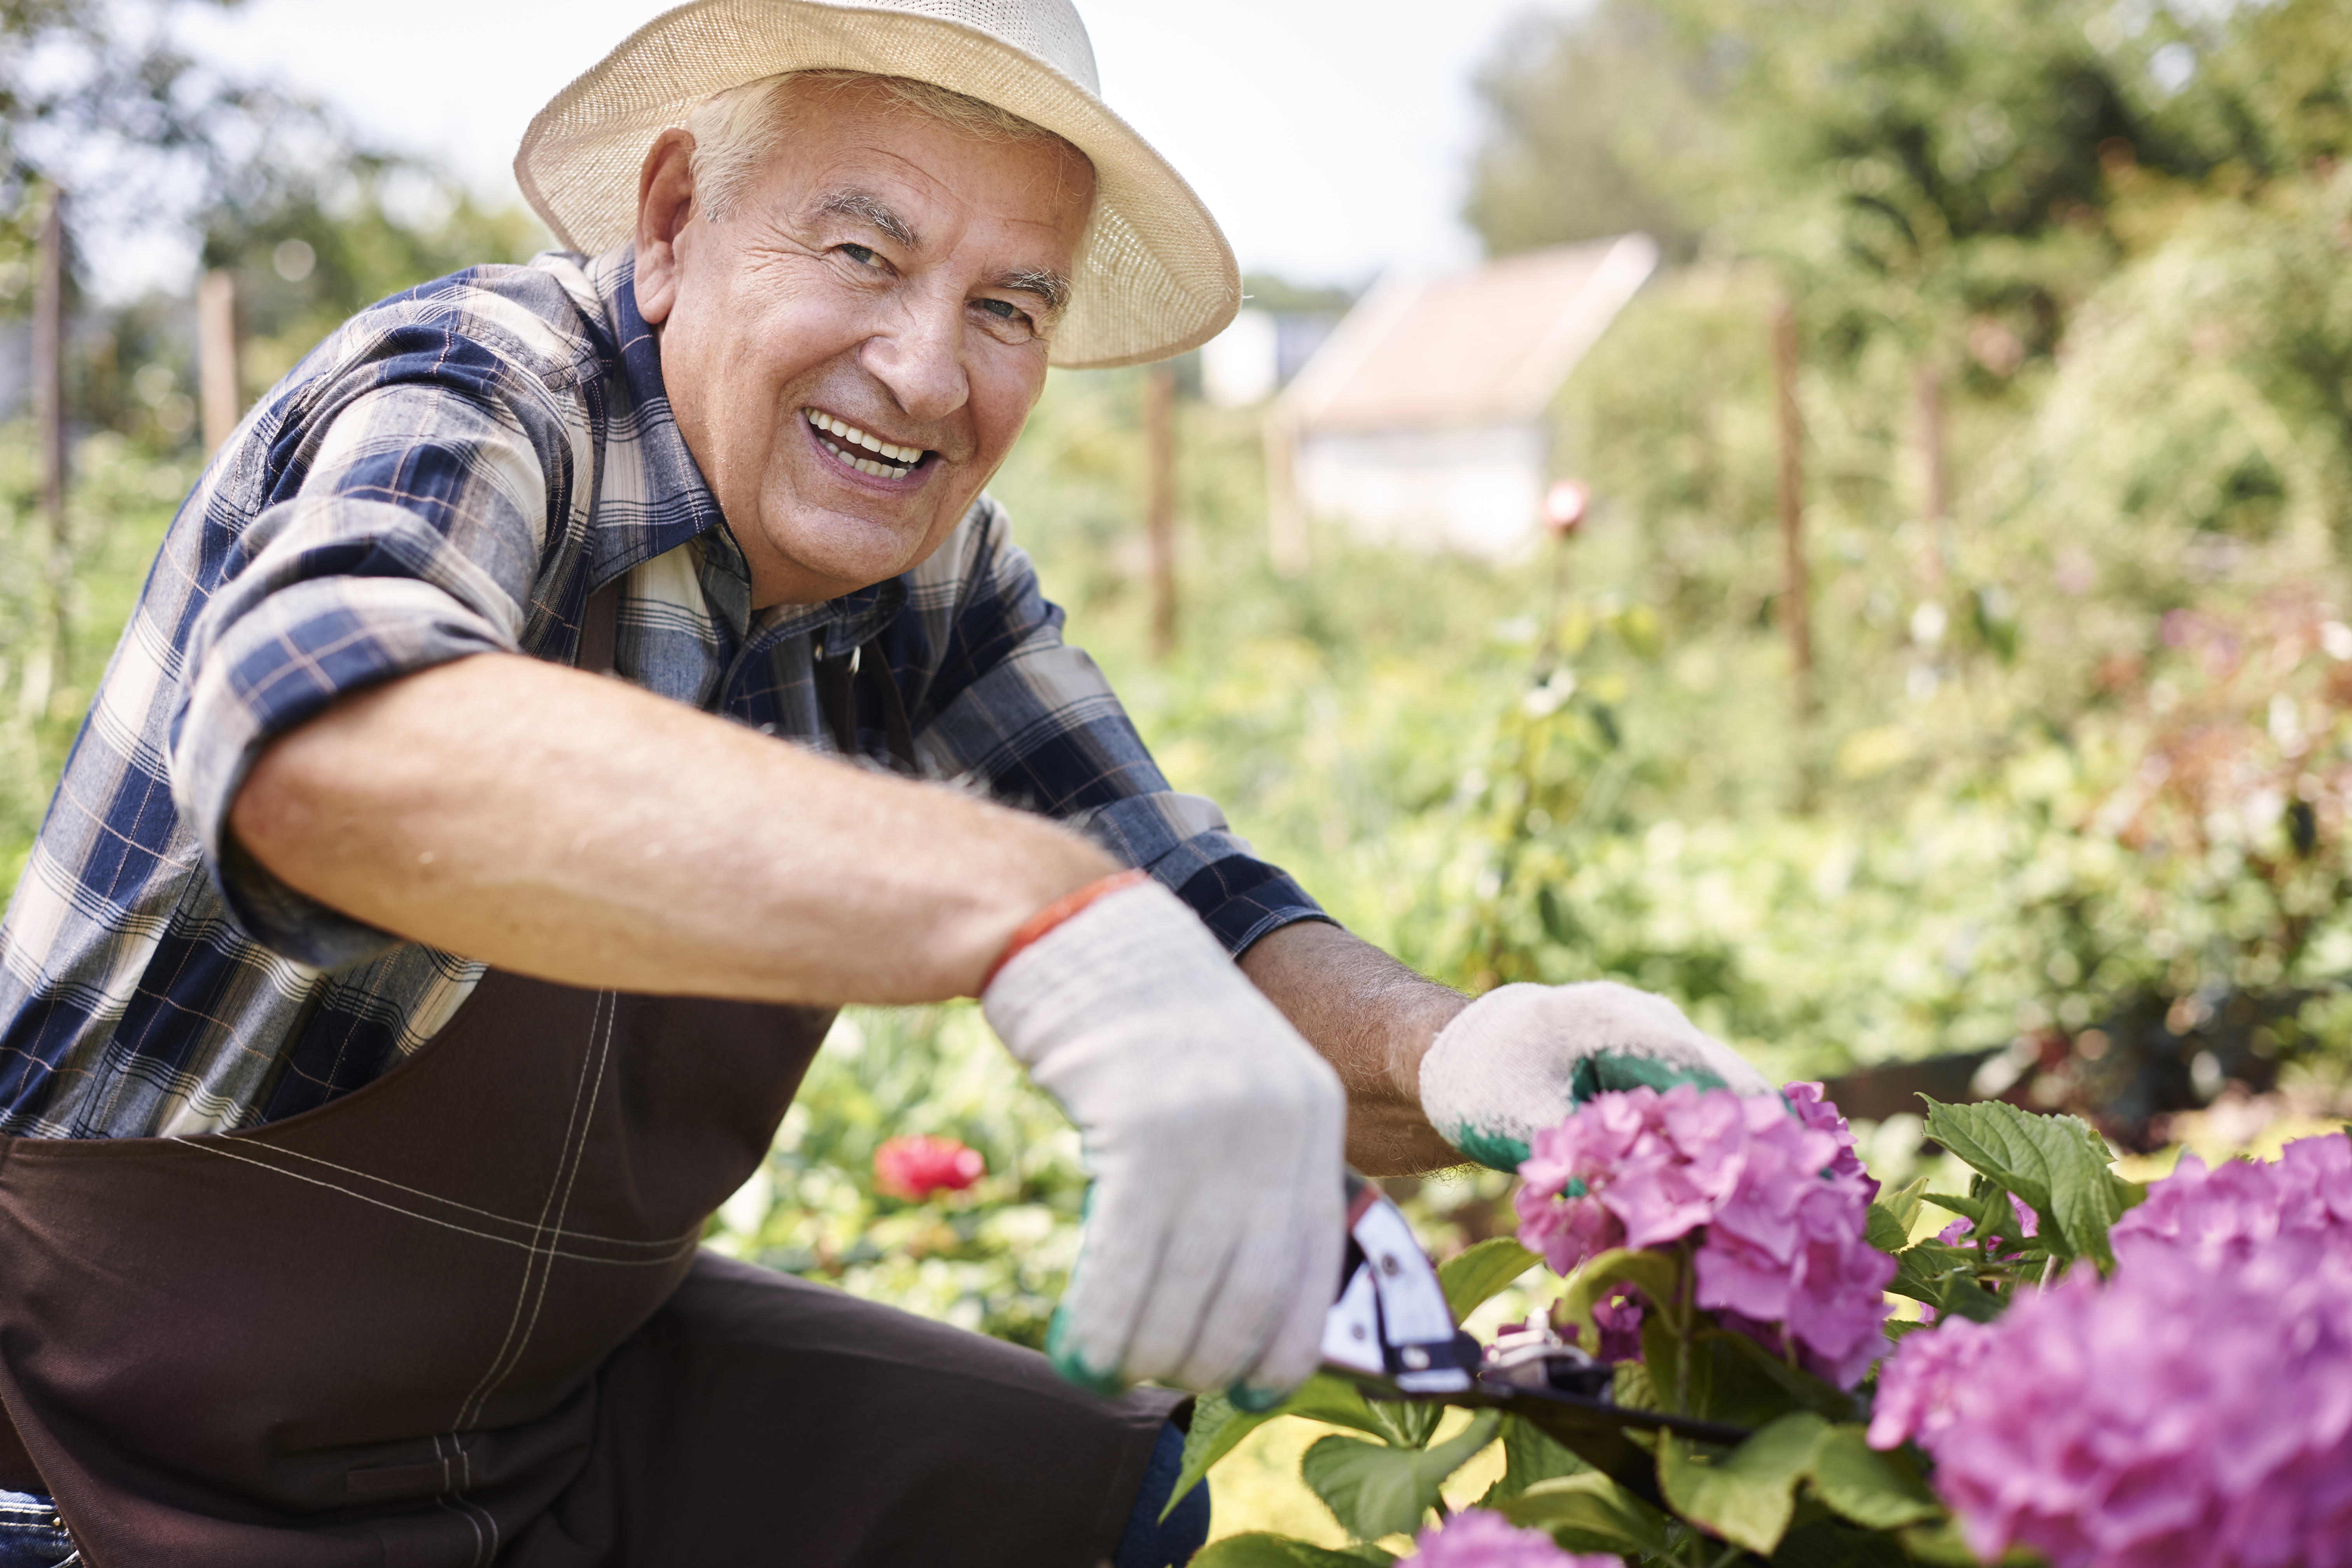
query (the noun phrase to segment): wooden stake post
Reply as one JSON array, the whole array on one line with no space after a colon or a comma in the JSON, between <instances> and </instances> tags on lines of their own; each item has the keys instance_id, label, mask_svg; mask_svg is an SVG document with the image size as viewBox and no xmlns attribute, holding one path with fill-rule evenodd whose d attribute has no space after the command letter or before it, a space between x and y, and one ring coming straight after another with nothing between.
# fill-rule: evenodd
<instances>
[{"instance_id":1,"label":"wooden stake post","mask_svg":"<svg viewBox=\"0 0 2352 1568\"><path fill-rule=\"evenodd\" d=\"M217 452L232 435L242 413L234 278L228 271L215 269L203 274L197 291L198 350L202 436L207 455Z\"/></svg>"},{"instance_id":2,"label":"wooden stake post","mask_svg":"<svg viewBox=\"0 0 2352 1568\"><path fill-rule=\"evenodd\" d=\"M1915 372L1914 402L1923 466L1921 522L1923 534L1918 555L1918 574L1923 594L1931 599L1941 593L1945 580L1946 531L1949 502L1949 486L1943 381L1934 363L1923 362Z\"/></svg>"}]
</instances>

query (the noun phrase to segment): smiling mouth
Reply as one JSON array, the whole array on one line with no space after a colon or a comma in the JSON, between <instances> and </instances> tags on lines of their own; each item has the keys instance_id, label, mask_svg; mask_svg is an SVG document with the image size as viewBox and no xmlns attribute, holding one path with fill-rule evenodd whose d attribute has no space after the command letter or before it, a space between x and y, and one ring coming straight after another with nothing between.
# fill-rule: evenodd
<instances>
[{"instance_id":1,"label":"smiling mouth","mask_svg":"<svg viewBox=\"0 0 2352 1568\"><path fill-rule=\"evenodd\" d=\"M894 445L813 407L803 409L803 418L817 434L819 443L847 466L870 477L887 479L904 479L933 455L922 449Z\"/></svg>"}]
</instances>

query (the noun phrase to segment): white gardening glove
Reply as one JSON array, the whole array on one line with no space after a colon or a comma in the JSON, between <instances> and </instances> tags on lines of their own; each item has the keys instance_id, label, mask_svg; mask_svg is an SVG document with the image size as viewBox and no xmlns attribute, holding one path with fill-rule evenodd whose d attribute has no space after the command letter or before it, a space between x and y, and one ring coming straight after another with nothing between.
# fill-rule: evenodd
<instances>
[{"instance_id":1,"label":"white gardening glove","mask_svg":"<svg viewBox=\"0 0 2352 1568\"><path fill-rule=\"evenodd\" d=\"M1468 1157L1497 1169L1515 1170L1527 1158L1534 1132L1557 1124L1595 1093L1646 1086L1662 1091L1682 1081L1754 1096L1774 1092L1761 1074L1735 1052L1697 1029L1671 1001L1610 981L1556 986L1517 984L1502 986L1469 1005L1439 1035L1420 1066L1423 1110L1438 1132Z\"/></svg>"},{"instance_id":2,"label":"white gardening glove","mask_svg":"<svg viewBox=\"0 0 2352 1568\"><path fill-rule=\"evenodd\" d=\"M1342 1203L1345 1102L1335 1073L1241 971L1188 907L1161 886L1140 879L1102 893L1004 958L982 994L986 1019L1038 1084L1055 1096L1082 1133L1091 1182L1080 1258L1050 1328L1047 1352L1065 1377L1104 1390L1147 1379L1197 1391L1232 1388L1240 1402L1263 1407L1304 1380L1318 1363L1324 1317L1336 1294L1346 1231Z\"/></svg>"}]
</instances>

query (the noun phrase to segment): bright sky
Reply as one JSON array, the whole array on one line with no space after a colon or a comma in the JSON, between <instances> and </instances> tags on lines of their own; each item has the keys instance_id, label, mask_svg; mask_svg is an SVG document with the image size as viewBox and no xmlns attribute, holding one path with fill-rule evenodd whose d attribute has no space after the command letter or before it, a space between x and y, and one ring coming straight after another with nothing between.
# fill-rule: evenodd
<instances>
[{"instance_id":1,"label":"bright sky","mask_svg":"<svg viewBox=\"0 0 2352 1568\"><path fill-rule=\"evenodd\" d=\"M1361 283L1390 265L1431 266L1471 258L1475 245L1455 218L1480 121L1469 80L1520 16L1576 5L1565 0L1078 0L1092 36L1107 100L1196 186L1226 229L1244 268L1277 271L1300 282ZM437 157L488 194L519 200L508 169L527 121L556 90L664 6L650 0L412 0L393 7L334 0L250 0L236 11L187 27L183 37L201 53L330 100L382 142Z\"/></svg>"}]
</instances>

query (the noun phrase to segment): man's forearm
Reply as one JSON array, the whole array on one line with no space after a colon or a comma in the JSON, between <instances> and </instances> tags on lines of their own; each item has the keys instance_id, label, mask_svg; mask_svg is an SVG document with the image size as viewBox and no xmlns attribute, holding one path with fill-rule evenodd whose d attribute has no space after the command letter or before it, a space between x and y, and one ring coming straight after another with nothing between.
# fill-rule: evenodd
<instances>
[{"instance_id":1,"label":"man's forearm","mask_svg":"<svg viewBox=\"0 0 2352 1568\"><path fill-rule=\"evenodd\" d=\"M1245 972L1338 1071L1349 1096L1348 1158L1358 1170L1374 1175L1415 1173L1465 1163L1464 1157L1438 1136L1421 1111L1419 1062L1436 1035L1467 1003L1467 998L1416 974L1387 954L1333 925L1307 921L1284 927L1255 942L1241 961Z\"/></svg>"},{"instance_id":2,"label":"man's forearm","mask_svg":"<svg viewBox=\"0 0 2352 1568\"><path fill-rule=\"evenodd\" d=\"M394 933L537 978L605 988L782 1002L909 1004L971 994L1017 927L1045 903L1117 868L1101 851L1050 822L938 788L863 772L615 681L517 656L482 655L424 671L352 696L274 743L258 760L231 809L231 829L245 850L298 890Z\"/></svg>"}]
</instances>

